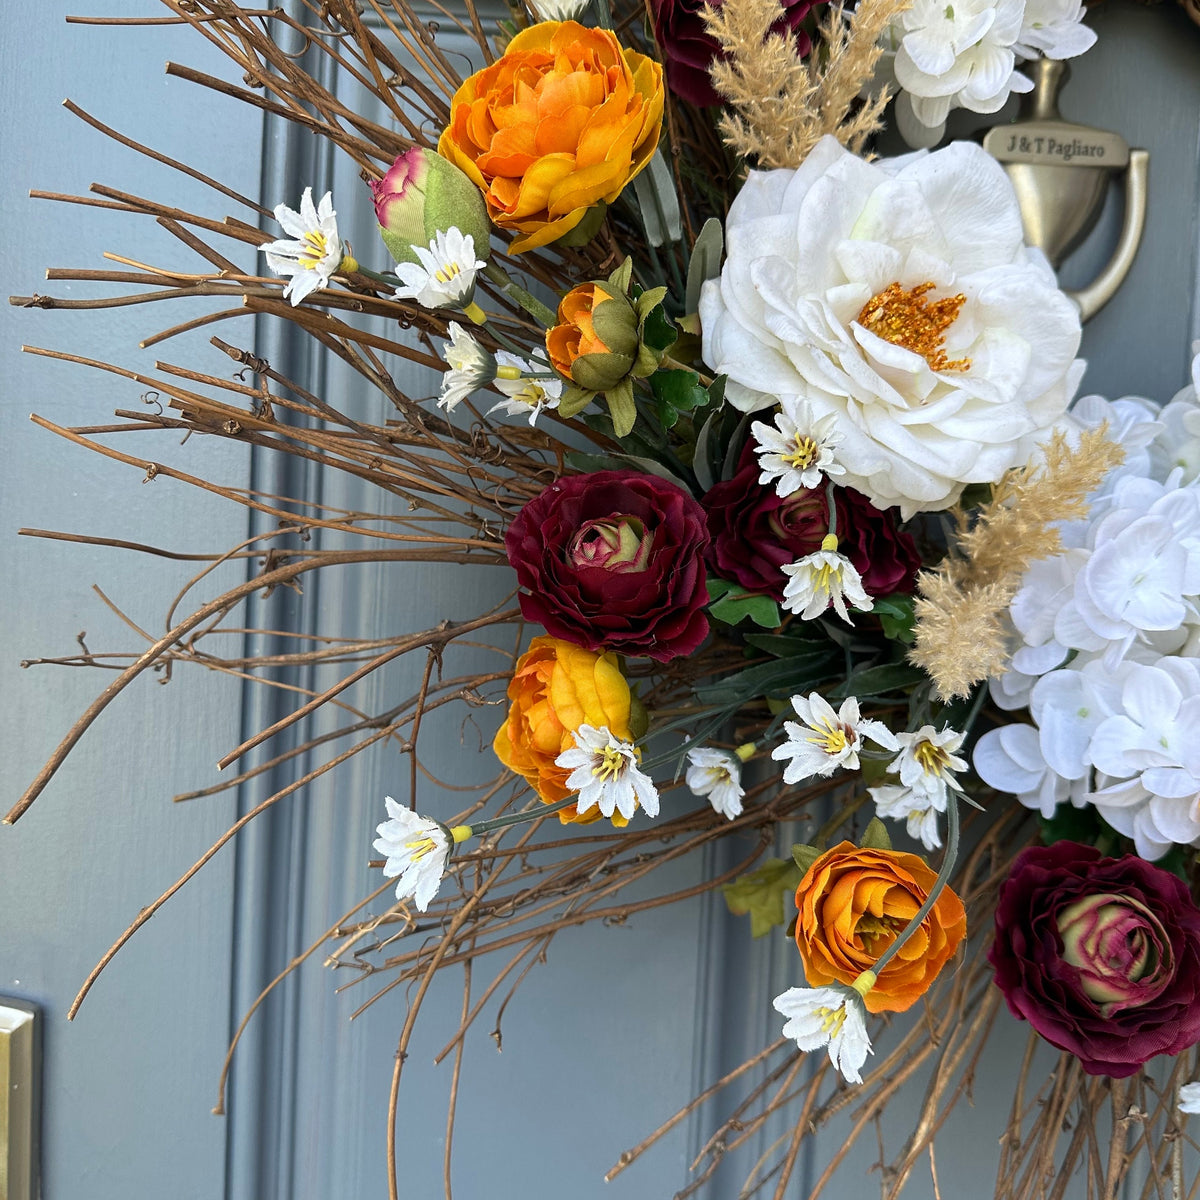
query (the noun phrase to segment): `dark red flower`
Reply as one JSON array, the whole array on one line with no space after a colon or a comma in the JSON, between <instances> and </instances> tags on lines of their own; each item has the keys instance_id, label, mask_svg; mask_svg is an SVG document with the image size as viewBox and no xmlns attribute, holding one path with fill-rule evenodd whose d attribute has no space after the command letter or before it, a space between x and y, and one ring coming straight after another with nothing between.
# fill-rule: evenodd
<instances>
[{"instance_id":1,"label":"dark red flower","mask_svg":"<svg viewBox=\"0 0 1200 1200\"><path fill-rule=\"evenodd\" d=\"M714 573L755 593L766 593L781 601L787 579L780 568L818 550L828 530L828 506L824 488L800 491L780 500L772 486L758 483L760 471L751 445L746 446L737 473L729 480L715 485L702 498L710 535L709 560ZM921 561L912 537L898 528L896 510L877 510L866 497L850 488L837 488L836 494L838 549L849 558L862 577L864 588L873 598L912 589Z\"/></svg>"},{"instance_id":2,"label":"dark red flower","mask_svg":"<svg viewBox=\"0 0 1200 1200\"><path fill-rule=\"evenodd\" d=\"M593 650L605 649L664 661L693 652L708 634L708 621L702 610L708 601L704 555L708 540L703 511L692 497L664 479L629 471L605 471L562 478L527 503L513 520L506 536L507 554L523 589L519 602L526 619L541 624L551 635Z\"/></svg>"},{"instance_id":3,"label":"dark red flower","mask_svg":"<svg viewBox=\"0 0 1200 1200\"><path fill-rule=\"evenodd\" d=\"M679 97L698 106L718 105L723 101L712 85L708 73L709 64L718 52L717 42L707 33L701 14L705 6L704 0L654 0L654 34L664 62L668 86ZM810 38L800 26L811 9L823 0L783 0L784 14L773 28L778 33L793 32L797 53L803 58L812 49ZM719 7L723 0L711 0L714 7Z\"/></svg>"},{"instance_id":4,"label":"dark red flower","mask_svg":"<svg viewBox=\"0 0 1200 1200\"><path fill-rule=\"evenodd\" d=\"M1134 855L1104 859L1094 847L1060 840L1049 847L1029 847L1018 856L1000 890L996 914L996 937L988 956L1012 1014L1028 1021L1044 1039L1077 1057L1086 1072L1126 1078L1156 1054L1176 1054L1200 1041L1200 914L1181 879Z\"/></svg>"}]
</instances>

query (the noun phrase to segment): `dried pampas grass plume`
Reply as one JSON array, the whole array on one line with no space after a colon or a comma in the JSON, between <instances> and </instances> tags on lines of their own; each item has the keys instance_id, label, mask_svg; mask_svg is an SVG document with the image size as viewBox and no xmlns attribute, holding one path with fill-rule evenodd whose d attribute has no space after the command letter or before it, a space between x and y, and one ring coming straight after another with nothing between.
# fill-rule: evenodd
<instances>
[{"instance_id":1,"label":"dried pampas grass plume","mask_svg":"<svg viewBox=\"0 0 1200 1200\"><path fill-rule=\"evenodd\" d=\"M882 126L882 115L890 96L886 87L865 101L851 117L851 110L873 75L881 52L880 37L893 18L908 7L911 0L862 0L848 21L841 4L831 7L814 42L816 47L806 62L797 56L791 38L771 30L783 13L778 0L727 0L718 8L706 8L704 15L708 30L725 52L725 58L714 58L710 73L715 89L727 99L731 110L723 113L718 124L725 142L740 156L754 159L760 168L797 168L823 135L832 134L853 153L861 153L867 138Z\"/></svg>"},{"instance_id":2,"label":"dried pampas grass plume","mask_svg":"<svg viewBox=\"0 0 1200 1200\"><path fill-rule=\"evenodd\" d=\"M955 512L958 524L957 553L951 553L933 570L920 573L916 606L915 644L909 658L932 677L938 696L945 700L966 696L977 683L1003 670L1009 657L1004 616L1030 564L1058 553L1063 549L1056 522L1080 519L1088 513L1087 497L1125 456L1121 447L1107 438L1107 425L1083 433L1074 448L1060 432L1044 447L1042 460L1005 474L971 526L964 511Z\"/></svg>"}]
</instances>

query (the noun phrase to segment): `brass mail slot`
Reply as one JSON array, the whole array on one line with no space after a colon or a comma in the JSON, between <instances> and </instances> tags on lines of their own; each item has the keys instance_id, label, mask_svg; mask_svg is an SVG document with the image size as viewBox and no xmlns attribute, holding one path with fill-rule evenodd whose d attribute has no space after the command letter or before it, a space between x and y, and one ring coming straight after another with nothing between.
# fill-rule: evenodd
<instances>
[{"instance_id":1,"label":"brass mail slot","mask_svg":"<svg viewBox=\"0 0 1200 1200\"><path fill-rule=\"evenodd\" d=\"M36 1200L38 1161L37 1155L39 1046L37 1009L15 1001L0 999L0 1200Z\"/></svg>"}]
</instances>

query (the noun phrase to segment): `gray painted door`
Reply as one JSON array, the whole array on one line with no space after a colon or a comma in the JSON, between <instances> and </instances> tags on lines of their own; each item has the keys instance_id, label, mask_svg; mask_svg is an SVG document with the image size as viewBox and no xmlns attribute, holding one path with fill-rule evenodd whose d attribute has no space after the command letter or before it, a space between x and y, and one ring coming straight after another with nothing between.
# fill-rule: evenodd
<instances>
[{"instance_id":1,"label":"gray painted door","mask_svg":"<svg viewBox=\"0 0 1200 1200\"><path fill-rule=\"evenodd\" d=\"M371 981L335 993L343 979L311 960L256 1018L237 1063L229 1118L209 1116L230 1025L267 979L376 882L365 865L383 794L396 786L404 760L385 750L316 788L213 863L124 950L71 1026L63 1012L87 969L144 905L164 889L255 796L170 803L171 795L215 780L214 764L265 703L230 679L194 676L162 686L143 679L86 739L52 787L15 829L0 831L0 989L47 1005L46 1198L195 1197L211 1200L366 1200L384 1196L384 1110L405 995L397 989L350 1023ZM770 997L798 980L796 960L776 938L753 945L713 901L645 913L621 928L584 928L560 936L504 1014L502 1054L496 1054L489 1011L469 1035L455 1138L454 1192L461 1198L668 1198L681 1186L714 1113L682 1125L644 1161L605 1186L603 1171L699 1089L777 1034ZM96 673L59 667L18 668L21 658L74 655L79 631L93 653L130 646L130 633L89 589L93 581L138 624L153 630L190 569L116 551L15 538L17 526L64 529L200 552L222 550L247 532L243 514L98 458L27 424L30 409L63 424L101 423L111 409L141 404L138 385L16 353L17 343L53 346L145 368L153 354L222 372L202 337L142 354L135 343L163 323L157 310L133 308L88 315L6 310L0 533L5 612L0 663L10 795L25 783L99 685ZM93 179L161 198L197 195L189 180L103 141L55 106L63 94L168 153L208 167L245 194L293 203L303 184L354 196L357 177L278 129L263 135L255 115L159 75L164 57L205 66L204 48L190 31L64 28L66 2L31 5L28 36L5 39L3 132L10 291L34 291L43 265L94 266L107 247L150 262L175 253L166 235L114 213L25 201L27 187L77 192ZM1078 64L1063 103L1067 116L1115 129L1153 153L1150 226L1126 288L1086 332L1087 390L1165 399L1184 382L1196 312L1200 33L1175 10L1118 6L1094 13L1101 44ZM507 580L413 566L344 573L273 614L293 625L367 637L473 614L508 590ZM462 980L447 975L427 1003L424 1030L406 1067L400 1103L401 1194L409 1200L440 1197L449 1067L430 1064L457 1024ZM937 1161L944 1196L989 1195L1007 1048L1024 1046L1024 1030L1002 1025L973 1109L963 1110ZM192 444L155 454L197 455L231 482L270 480L271 464L253 463L234 446ZM447 721L428 764L462 781L476 777L472 734ZM308 371L370 412L376 401L334 363L309 362ZM1065 273L1076 284L1092 274L1119 214L1117 208ZM358 507L352 485L294 475L286 483L335 504ZM873 1193L868 1149L829 1195L848 1200ZM412 691L414 664L372 680L378 696ZM657 886L685 886L716 864L692 861ZM836 1132L814 1139L808 1172L836 1145ZM356 247L373 246L369 212L357 212ZM733 1173L711 1188L711 1200L737 1194ZM278 358L292 349L263 331L265 352ZM138 0L111 0L105 13L136 12ZM928 1176L916 1174L909 1193L930 1195ZM412 380L412 395L433 391L432 381ZM476 968L477 995L492 963Z\"/></svg>"}]
</instances>

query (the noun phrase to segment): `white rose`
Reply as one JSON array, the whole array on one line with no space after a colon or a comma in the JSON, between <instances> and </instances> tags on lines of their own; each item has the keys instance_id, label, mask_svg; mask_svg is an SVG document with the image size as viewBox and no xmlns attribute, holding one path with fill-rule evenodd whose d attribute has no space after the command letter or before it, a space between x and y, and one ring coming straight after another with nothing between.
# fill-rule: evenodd
<instances>
[{"instance_id":1,"label":"white rose","mask_svg":"<svg viewBox=\"0 0 1200 1200\"><path fill-rule=\"evenodd\" d=\"M993 482L1028 458L1035 443L1063 413L1084 368L1075 358L1080 339L1079 313L1059 289L1045 257L1025 246L1015 195L1000 165L970 143L868 164L826 137L799 169L753 172L731 207L726 230L728 256L720 278L705 285L700 304L705 359L717 372L729 375L729 400L745 412L769 406L781 398L809 401L815 420L835 413L844 483L868 495L880 508L899 505L905 515L948 508L969 482Z\"/></svg>"}]
</instances>

